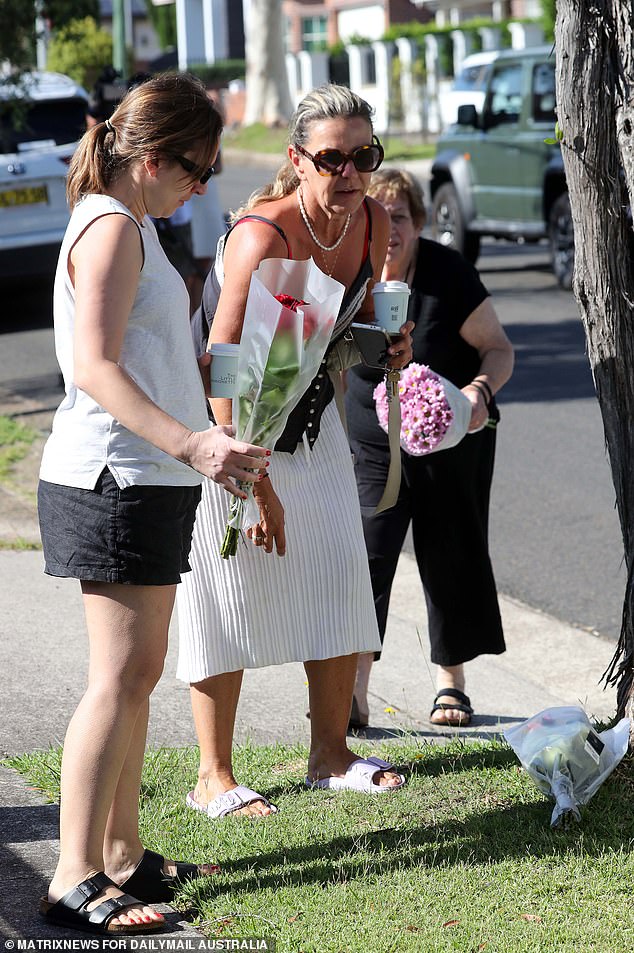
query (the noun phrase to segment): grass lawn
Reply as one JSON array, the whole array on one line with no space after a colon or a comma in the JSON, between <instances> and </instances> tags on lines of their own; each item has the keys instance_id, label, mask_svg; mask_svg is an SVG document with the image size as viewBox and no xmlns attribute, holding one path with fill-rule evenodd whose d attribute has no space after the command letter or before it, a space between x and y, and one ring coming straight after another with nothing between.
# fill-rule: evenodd
<instances>
[{"instance_id":1,"label":"grass lawn","mask_svg":"<svg viewBox=\"0 0 634 953\"><path fill-rule=\"evenodd\" d=\"M511 749L501 742L449 742L445 747L412 741L379 747L357 746L398 763L410 777L400 792L379 796L306 790L302 784L306 753L302 747L241 747L236 754L237 775L272 798L281 811L263 822L234 817L213 822L183 807L184 794L193 787L197 764L196 749L165 749L147 753L143 787L141 822L146 845L172 857L201 861L218 860L223 868L221 875L187 885L179 897L183 908L194 908L197 925L212 938L275 937L280 952L384 953L388 951L486 953L624 953L634 948L634 772L631 759L621 764L582 812L582 824L562 833L549 829L551 807L520 767ZM52 750L6 761L54 800L58 792L60 751Z\"/></svg>"},{"instance_id":2,"label":"grass lawn","mask_svg":"<svg viewBox=\"0 0 634 953\"><path fill-rule=\"evenodd\" d=\"M8 476L15 464L24 458L28 452L29 448L38 435L36 431L5 416L0 415L0 480Z\"/></svg>"},{"instance_id":3,"label":"grass lawn","mask_svg":"<svg viewBox=\"0 0 634 953\"><path fill-rule=\"evenodd\" d=\"M223 144L229 148L238 149L253 153L273 153L281 157L285 155L288 142L288 133L286 128L280 129L271 129L261 124L256 124L233 130L226 130L223 135ZM421 159L430 158L435 155L436 148L434 143L423 143L419 141L407 141L397 137L382 136L387 161L395 161L407 159Z\"/></svg>"}]
</instances>

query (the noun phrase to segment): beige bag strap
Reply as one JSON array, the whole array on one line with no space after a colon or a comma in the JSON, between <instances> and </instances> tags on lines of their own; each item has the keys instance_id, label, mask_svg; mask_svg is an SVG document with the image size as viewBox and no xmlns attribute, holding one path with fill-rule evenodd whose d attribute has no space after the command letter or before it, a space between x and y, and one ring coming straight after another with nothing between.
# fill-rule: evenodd
<instances>
[{"instance_id":1,"label":"beige bag strap","mask_svg":"<svg viewBox=\"0 0 634 953\"><path fill-rule=\"evenodd\" d=\"M399 395L400 370L395 369L389 369L386 376L386 389L388 405L388 437L390 453L390 461L387 479L382 496L374 512L378 514L395 505L399 495L402 469L401 460L400 435L401 427L401 409Z\"/></svg>"},{"instance_id":2,"label":"beige bag strap","mask_svg":"<svg viewBox=\"0 0 634 953\"><path fill-rule=\"evenodd\" d=\"M342 371L334 370L329 370L329 375L333 385L335 402L346 437L348 439L348 433L343 384L342 375Z\"/></svg>"},{"instance_id":3,"label":"beige bag strap","mask_svg":"<svg viewBox=\"0 0 634 953\"><path fill-rule=\"evenodd\" d=\"M399 495L402 469L400 447L401 411L399 393L400 370L390 369L386 375L386 388L388 404L388 437L390 453L390 461L387 479L382 496L374 512L379 513L395 505ZM341 372L330 368L329 375L333 384L335 401L346 437L348 434L342 378Z\"/></svg>"}]
</instances>

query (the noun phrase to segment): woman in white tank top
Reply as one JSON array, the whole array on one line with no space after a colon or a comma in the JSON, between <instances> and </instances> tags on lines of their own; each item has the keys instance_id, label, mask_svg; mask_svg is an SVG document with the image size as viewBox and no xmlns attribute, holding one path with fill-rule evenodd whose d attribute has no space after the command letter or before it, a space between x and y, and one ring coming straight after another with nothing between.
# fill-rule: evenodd
<instances>
[{"instance_id":1,"label":"woman in white tank top","mask_svg":"<svg viewBox=\"0 0 634 953\"><path fill-rule=\"evenodd\" d=\"M168 217L194 194L204 194L221 133L221 122L201 83L189 77L166 74L131 90L108 122L97 124L84 135L71 164L67 186L72 215L60 254L54 293L55 339L66 392L44 452L38 497L46 572L81 580L90 644L89 683L65 738L61 785L60 861L39 910L49 923L103 934L148 932L163 927L163 916L147 904L170 899L179 880L215 873L215 866L175 863L142 848L138 830L138 803L150 694L162 672L170 617L180 573L187 571L192 528L203 474L235 494L235 479L256 481L264 472L266 451L234 440L229 427L209 428L203 389L189 330L188 299L183 281L164 256L149 216Z\"/></svg>"}]
</instances>

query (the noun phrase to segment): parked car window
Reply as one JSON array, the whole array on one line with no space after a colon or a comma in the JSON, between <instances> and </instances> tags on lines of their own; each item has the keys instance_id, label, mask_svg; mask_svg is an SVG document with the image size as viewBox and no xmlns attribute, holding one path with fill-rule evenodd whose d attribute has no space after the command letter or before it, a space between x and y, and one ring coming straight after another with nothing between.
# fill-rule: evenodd
<instances>
[{"instance_id":1,"label":"parked car window","mask_svg":"<svg viewBox=\"0 0 634 953\"><path fill-rule=\"evenodd\" d=\"M477 65L464 67L456 77L453 84L453 90L458 91L462 91L479 90L483 88L486 81L487 73L490 68L490 64L481 64Z\"/></svg>"},{"instance_id":2,"label":"parked car window","mask_svg":"<svg viewBox=\"0 0 634 953\"><path fill-rule=\"evenodd\" d=\"M497 125L503 123L513 123L518 121L521 112L522 100L522 68L520 64L510 64L498 68L492 76L489 94L489 125Z\"/></svg>"},{"instance_id":3,"label":"parked car window","mask_svg":"<svg viewBox=\"0 0 634 953\"><path fill-rule=\"evenodd\" d=\"M8 153L25 151L29 149L46 145L60 145L75 142L81 137L85 129L86 101L82 98L35 102L19 119L18 123L14 122L13 112L6 112L0 118L0 141L2 151Z\"/></svg>"},{"instance_id":4,"label":"parked car window","mask_svg":"<svg viewBox=\"0 0 634 953\"><path fill-rule=\"evenodd\" d=\"M555 62L538 64L533 68L532 85L532 119L537 122L555 122L555 107L556 103L555 84Z\"/></svg>"}]
</instances>

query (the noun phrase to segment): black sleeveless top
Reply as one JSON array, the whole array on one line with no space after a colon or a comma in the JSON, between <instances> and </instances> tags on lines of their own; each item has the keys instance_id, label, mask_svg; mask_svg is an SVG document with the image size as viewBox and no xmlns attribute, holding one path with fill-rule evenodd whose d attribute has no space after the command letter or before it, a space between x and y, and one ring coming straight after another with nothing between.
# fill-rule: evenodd
<instances>
[{"instance_id":1,"label":"black sleeveless top","mask_svg":"<svg viewBox=\"0 0 634 953\"><path fill-rule=\"evenodd\" d=\"M372 223L369 207L365 199L363 205L366 215L366 227L363 259L358 273L344 297L334 328L331 342L317 374L289 417L285 429L275 445L274 450L293 453L306 432L309 447L312 449L319 434L321 417L326 407L334 397L334 388L326 367L329 349L345 332L364 301L367 284L373 275L370 251L372 236ZM286 244L289 259L293 259L285 232L275 223L259 215L248 215L235 222L230 231L245 221L256 220L270 225L276 229Z\"/></svg>"}]
</instances>

